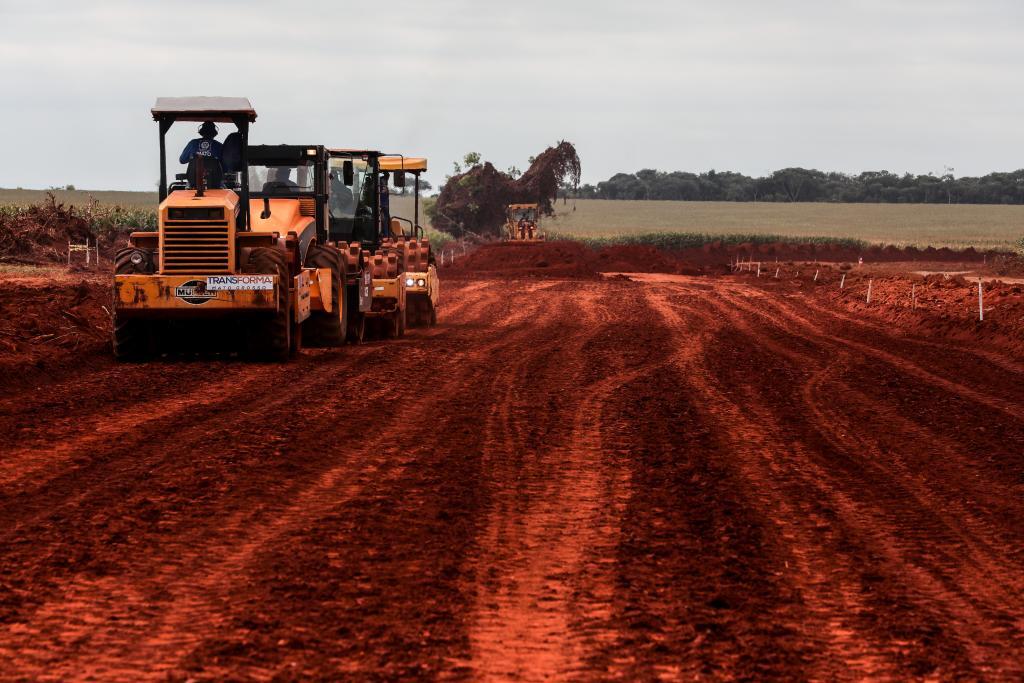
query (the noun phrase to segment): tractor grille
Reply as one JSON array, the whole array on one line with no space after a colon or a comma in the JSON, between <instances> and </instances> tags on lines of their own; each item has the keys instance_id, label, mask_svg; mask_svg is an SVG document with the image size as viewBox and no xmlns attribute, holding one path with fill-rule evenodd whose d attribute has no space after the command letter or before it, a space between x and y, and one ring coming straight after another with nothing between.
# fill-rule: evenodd
<instances>
[{"instance_id":1,"label":"tractor grille","mask_svg":"<svg viewBox=\"0 0 1024 683\"><path fill-rule=\"evenodd\" d=\"M206 222L201 223L195 222L165 221L161 237L161 251L162 273L183 273L210 274L232 272L231 229L226 221Z\"/></svg>"}]
</instances>

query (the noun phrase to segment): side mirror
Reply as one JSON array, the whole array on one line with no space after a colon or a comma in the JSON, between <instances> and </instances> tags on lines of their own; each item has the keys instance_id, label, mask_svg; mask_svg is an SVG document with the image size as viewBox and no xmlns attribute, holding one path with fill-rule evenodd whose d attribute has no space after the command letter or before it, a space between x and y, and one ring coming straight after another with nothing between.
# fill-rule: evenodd
<instances>
[{"instance_id":1,"label":"side mirror","mask_svg":"<svg viewBox=\"0 0 1024 683\"><path fill-rule=\"evenodd\" d=\"M404 171L395 171L393 175L393 183L394 187L399 188L406 188L406 175Z\"/></svg>"},{"instance_id":2,"label":"side mirror","mask_svg":"<svg viewBox=\"0 0 1024 683\"><path fill-rule=\"evenodd\" d=\"M343 180L345 186L350 187L354 185L354 165L352 160L345 160L343 163Z\"/></svg>"}]
</instances>

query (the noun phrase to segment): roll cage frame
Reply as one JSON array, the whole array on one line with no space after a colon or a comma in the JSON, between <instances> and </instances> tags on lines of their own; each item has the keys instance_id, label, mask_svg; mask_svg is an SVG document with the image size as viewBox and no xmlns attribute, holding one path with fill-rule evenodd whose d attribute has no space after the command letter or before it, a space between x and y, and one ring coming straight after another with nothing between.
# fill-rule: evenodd
<instances>
[{"instance_id":1,"label":"roll cage frame","mask_svg":"<svg viewBox=\"0 0 1024 683\"><path fill-rule=\"evenodd\" d=\"M240 209L236 226L239 230L251 231L249 208L248 163L248 139L249 125L256 121L257 115L247 98L227 97L160 97L151 110L153 118L158 124L159 133L160 172L159 202L165 201L169 193L167 170L166 134L177 121L233 123L241 136L241 166Z\"/></svg>"}]
</instances>

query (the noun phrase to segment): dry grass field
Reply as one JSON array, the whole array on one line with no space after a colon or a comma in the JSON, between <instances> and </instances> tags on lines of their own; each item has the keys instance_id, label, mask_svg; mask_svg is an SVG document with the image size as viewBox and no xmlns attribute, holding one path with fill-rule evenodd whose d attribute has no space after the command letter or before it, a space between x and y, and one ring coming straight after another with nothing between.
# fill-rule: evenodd
<instances>
[{"instance_id":1,"label":"dry grass field","mask_svg":"<svg viewBox=\"0 0 1024 683\"><path fill-rule=\"evenodd\" d=\"M711 202L578 200L557 204L557 217L547 222L547 229L569 237L599 238L654 233L687 233L756 235L761 234L807 237L857 238L869 242L902 246L1009 249L1024 235L1024 206L972 205L833 204L817 203L795 204ZM54 194L60 202L83 206L93 196L102 204L116 204L128 208L150 209L156 205L156 193L141 192L56 190ZM44 200L46 191L0 189L0 205L25 205ZM392 197L393 214L409 218L413 215L411 197ZM427 218L421 214L421 223L428 224Z\"/></svg>"},{"instance_id":2,"label":"dry grass field","mask_svg":"<svg viewBox=\"0 0 1024 683\"><path fill-rule=\"evenodd\" d=\"M967 248L965 247L1009 249L1024 235L1024 206L972 205L833 204L817 203L786 204L764 203L639 201L580 200L574 203L570 200L567 204L558 203L556 219L546 223L549 229L565 235L588 237L610 237L644 233L775 234L798 237L850 237L870 242L903 246Z\"/></svg>"}]
</instances>

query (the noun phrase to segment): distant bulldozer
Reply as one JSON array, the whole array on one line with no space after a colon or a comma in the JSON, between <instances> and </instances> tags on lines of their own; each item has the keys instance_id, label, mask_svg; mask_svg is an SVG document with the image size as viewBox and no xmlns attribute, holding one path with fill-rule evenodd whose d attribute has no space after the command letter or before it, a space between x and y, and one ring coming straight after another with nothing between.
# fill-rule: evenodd
<instances>
[{"instance_id":1,"label":"distant bulldozer","mask_svg":"<svg viewBox=\"0 0 1024 683\"><path fill-rule=\"evenodd\" d=\"M508 206L506 212L505 233L502 237L507 241L525 242L534 241L541 241L546 239L546 234L541 230L540 223L539 206L535 204L513 204Z\"/></svg>"}]
</instances>

